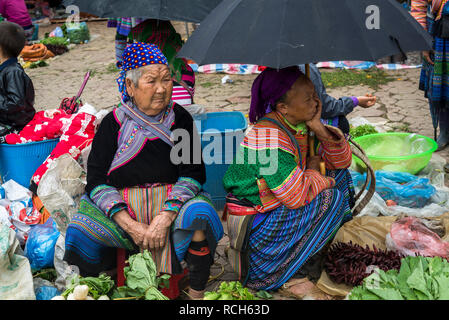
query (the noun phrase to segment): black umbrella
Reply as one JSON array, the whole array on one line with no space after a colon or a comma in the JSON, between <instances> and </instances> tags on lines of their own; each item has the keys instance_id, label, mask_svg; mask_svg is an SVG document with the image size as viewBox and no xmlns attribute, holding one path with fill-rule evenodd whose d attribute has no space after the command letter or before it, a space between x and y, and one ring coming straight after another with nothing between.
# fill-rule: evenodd
<instances>
[{"instance_id":1,"label":"black umbrella","mask_svg":"<svg viewBox=\"0 0 449 320\"><path fill-rule=\"evenodd\" d=\"M78 7L80 12L84 12L92 14L102 18L138 17L141 18L150 18L162 20L174 20L200 23L222 0L134 0L130 1L116 0L64 0L63 3L66 7L70 5L74 5Z\"/></svg>"},{"instance_id":2,"label":"black umbrella","mask_svg":"<svg viewBox=\"0 0 449 320\"><path fill-rule=\"evenodd\" d=\"M200 65L215 63L246 63L279 68L317 61L352 60L373 61L386 56L412 51L429 50L432 46L432 38L396 0L223 0L203 21L184 45L178 56L192 59Z\"/></svg>"}]
</instances>

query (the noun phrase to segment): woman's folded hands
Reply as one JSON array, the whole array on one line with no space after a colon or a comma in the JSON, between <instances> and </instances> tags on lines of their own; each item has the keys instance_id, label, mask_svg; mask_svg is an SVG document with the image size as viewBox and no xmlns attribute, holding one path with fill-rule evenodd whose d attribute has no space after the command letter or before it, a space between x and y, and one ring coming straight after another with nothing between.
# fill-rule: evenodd
<instances>
[{"instance_id":1,"label":"woman's folded hands","mask_svg":"<svg viewBox=\"0 0 449 320\"><path fill-rule=\"evenodd\" d=\"M137 246L145 250L156 249L160 249L164 247L165 243L170 227L176 216L172 211L164 211L155 217L153 219L150 225L138 222L130 217L126 210L123 210L115 214L113 218L117 224L119 224L125 232L129 234Z\"/></svg>"}]
</instances>

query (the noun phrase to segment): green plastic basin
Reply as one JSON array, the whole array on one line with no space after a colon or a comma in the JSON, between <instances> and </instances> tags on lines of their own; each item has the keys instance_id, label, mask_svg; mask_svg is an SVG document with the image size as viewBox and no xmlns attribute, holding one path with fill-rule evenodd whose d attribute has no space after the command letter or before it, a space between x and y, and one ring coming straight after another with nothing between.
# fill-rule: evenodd
<instances>
[{"instance_id":1,"label":"green plastic basin","mask_svg":"<svg viewBox=\"0 0 449 320\"><path fill-rule=\"evenodd\" d=\"M437 147L437 143L432 139L422 135L412 133L393 132L389 133L379 133L362 136L353 140L363 148L369 159L372 167L375 171L380 170L398 172L407 172L412 174L416 174L421 170L426 167ZM355 163L365 169L366 167L362 161L357 156L352 156Z\"/></svg>"}]
</instances>

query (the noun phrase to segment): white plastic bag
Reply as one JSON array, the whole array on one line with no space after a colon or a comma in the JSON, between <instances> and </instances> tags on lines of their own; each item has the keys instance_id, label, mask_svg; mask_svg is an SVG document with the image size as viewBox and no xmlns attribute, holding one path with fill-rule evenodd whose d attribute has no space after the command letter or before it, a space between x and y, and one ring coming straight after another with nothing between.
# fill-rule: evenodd
<instances>
[{"instance_id":1,"label":"white plastic bag","mask_svg":"<svg viewBox=\"0 0 449 320\"><path fill-rule=\"evenodd\" d=\"M59 231L64 237L68 225L72 217L77 211L80 197L84 194L86 182L84 172L81 166L68 154L64 154L51 163L50 167L41 179L38 188L37 193L42 202L56 223Z\"/></svg>"},{"instance_id":2,"label":"white plastic bag","mask_svg":"<svg viewBox=\"0 0 449 320\"><path fill-rule=\"evenodd\" d=\"M5 198L0 200L0 205L3 209L0 209L0 219L4 221L4 210L7 210L9 221L13 224L16 235L21 245L25 245L28 237L28 234L33 226L39 223L41 219L41 213L33 207L32 196L31 191L19 184L13 180L9 180L2 185L5 192Z\"/></svg>"},{"instance_id":3,"label":"white plastic bag","mask_svg":"<svg viewBox=\"0 0 449 320\"><path fill-rule=\"evenodd\" d=\"M20 254L24 252L20 248L19 242L16 237L16 233L4 224L0 223L0 300L35 300L36 298L34 291L32 274L30 264L27 258Z\"/></svg>"},{"instance_id":4,"label":"white plastic bag","mask_svg":"<svg viewBox=\"0 0 449 320\"><path fill-rule=\"evenodd\" d=\"M77 212L80 198L84 193L86 184L84 171L77 161L73 159L70 155L66 154L56 159L51 165L40 181L37 193L42 202L56 223L59 231L61 233L55 245L54 266L57 274L57 278L55 284L58 290L62 291L66 288L66 283L75 273L79 275L79 270L74 266L72 266L63 260L65 249L65 233L73 215Z\"/></svg>"},{"instance_id":5,"label":"white plastic bag","mask_svg":"<svg viewBox=\"0 0 449 320\"><path fill-rule=\"evenodd\" d=\"M5 191L5 197L10 201L28 201L31 197L32 199L32 195L31 191L14 181L14 180L10 179L2 185L2 186Z\"/></svg>"},{"instance_id":6,"label":"white plastic bag","mask_svg":"<svg viewBox=\"0 0 449 320\"><path fill-rule=\"evenodd\" d=\"M57 241L55 246L54 265L56 271L57 277L55 281L55 285L58 290L63 291L65 290L70 281L74 275L79 275L79 271L78 266L70 265L65 261L63 259L65 251L65 236L60 235Z\"/></svg>"},{"instance_id":7,"label":"white plastic bag","mask_svg":"<svg viewBox=\"0 0 449 320\"><path fill-rule=\"evenodd\" d=\"M380 196L376 191L373 196L369 202L357 216L371 216L375 217L380 215L387 216L398 216L402 214L409 216L419 217L423 218L428 217L436 217L440 216L446 212L449 212L449 207L447 203L440 204L438 203L432 203L422 208L411 208L395 205L397 206L387 206L384 200ZM365 191L360 198L361 200L367 191ZM356 194L358 191L356 187ZM359 203L357 201L356 205Z\"/></svg>"}]
</instances>

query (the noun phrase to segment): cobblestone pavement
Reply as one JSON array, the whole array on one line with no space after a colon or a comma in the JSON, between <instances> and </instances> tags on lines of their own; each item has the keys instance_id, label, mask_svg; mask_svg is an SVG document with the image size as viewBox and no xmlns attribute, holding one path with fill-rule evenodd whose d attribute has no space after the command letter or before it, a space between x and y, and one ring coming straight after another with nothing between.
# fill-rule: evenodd
<instances>
[{"instance_id":1,"label":"cobblestone pavement","mask_svg":"<svg viewBox=\"0 0 449 320\"><path fill-rule=\"evenodd\" d=\"M88 23L92 38L88 44L76 46L67 53L49 61L49 66L35 69L26 69L35 86L36 94L36 110L57 108L64 97L71 97L76 94L88 69L92 71L92 78L88 83L82 97L83 101L95 106L97 110L111 107L119 101L119 97L115 80L117 74L113 67L115 60L114 43L115 29L106 28L106 21ZM381 86L375 91L363 86L354 86L329 89L328 93L336 98L352 95L356 96L371 93L378 97L378 102L374 107L367 109L358 107L349 115L349 119L359 116L363 116L372 123L386 130L397 128L425 135L433 139L433 129L427 101L418 87L420 68L395 71L386 71L397 80ZM217 111L240 111L247 113L250 101L250 90L252 82L257 75L229 75L234 82L222 85L221 80L224 74L196 74L195 103L204 106L208 112ZM217 251L216 260L218 264L213 266L212 275L219 275L224 267L224 273L216 280L209 283L208 290L214 289L222 280L232 281L237 279L225 258L224 249L228 243L228 239L226 235L220 242ZM40 27L40 38L46 32L52 31L57 25L50 25ZM446 159L448 158L449 148L438 153ZM184 24L178 24L174 26L184 34ZM274 299L286 299L276 294Z\"/></svg>"}]
</instances>

